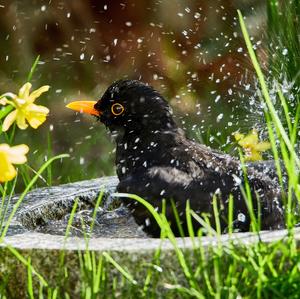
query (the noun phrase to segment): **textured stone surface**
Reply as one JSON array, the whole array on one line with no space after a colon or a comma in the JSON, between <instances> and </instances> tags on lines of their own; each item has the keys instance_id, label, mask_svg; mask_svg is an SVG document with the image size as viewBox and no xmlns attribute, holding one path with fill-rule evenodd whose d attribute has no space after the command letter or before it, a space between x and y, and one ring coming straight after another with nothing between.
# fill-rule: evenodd
<instances>
[{"instance_id":1,"label":"textured stone surface","mask_svg":"<svg viewBox=\"0 0 300 299\"><path fill-rule=\"evenodd\" d=\"M42 250L69 250L74 251L87 249L87 243L85 239L77 237L72 237L66 238L63 236L51 235L33 232L28 232L20 235L8 236L0 246L3 247L10 245L17 249L24 250L28 249L37 251ZM171 241L151 238L92 238L88 240L88 248L92 251L100 251L120 252L129 251L137 253L154 252L160 245L162 250L173 250L174 248L170 242ZM230 236L226 234L219 237L219 239L212 237L202 237L201 242L204 247L208 247L214 245L219 241L223 244L233 241L238 245L243 245L252 244L260 240L263 242L272 242L283 239L287 236L287 230L279 230L277 231L262 231L259 235L252 233L235 233ZM176 238L178 247L185 249L192 249L193 243L190 237L184 238ZM295 238L300 240L300 230L298 227L295 231Z\"/></svg>"},{"instance_id":2,"label":"textured stone surface","mask_svg":"<svg viewBox=\"0 0 300 299\"><path fill-rule=\"evenodd\" d=\"M9 298L25 298L27 287L27 267L11 253L8 245L18 250L26 261L30 257L33 266L46 280L50 286L57 286L61 278L61 272L67 270L68 276L63 285L63 290L73 298L79 298L83 280L80 264L82 257L87 251L92 252L97 260L106 252L129 273L133 276L139 285L143 286L149 265L153 265L153 258L158 249L161 248L159 267L161 271L156 285L157 298L163 298L166 291L166 286L171 279L176 277L177 282L184 285L186 281L173 246L169 241L157 239L143 238L122 239L118 238L91 238L87 244L83 238L71 237L66 240L63 236L52 235L30 232L19 235L8 236L0 246L0 277L8 277L5 288ZM259 241L265 242L284 241L287 235L286 230L271 232L261 232L259 236L249 233L236 233L231 236L222 235L219 240L225 247L232 239L241 255L244 247ZM191 238L177 239L178 247L182 249L189 264L195 263L193 244ZM207 254L208 264L210 257L211 249L216 247L219 239L208 237L202 237L201 242ZM108 284L113 283L114 278L120 280L121 275L112 265L108 265L106 272L108 276ZM300 240L300 230L296 229L295 238ZM63 267L59 264L64 257ZM35 291L39 290L37 285ZM199 243L196 238L195 243ZM34 278L36 284L36 275Z\"/></svg>"}]
</instances>

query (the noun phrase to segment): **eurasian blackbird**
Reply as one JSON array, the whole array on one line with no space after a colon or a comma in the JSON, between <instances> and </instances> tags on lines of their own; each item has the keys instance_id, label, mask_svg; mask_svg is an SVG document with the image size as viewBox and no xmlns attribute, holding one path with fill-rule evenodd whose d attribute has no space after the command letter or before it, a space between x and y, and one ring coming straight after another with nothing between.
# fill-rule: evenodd
<instances>
[{"instance_id":1,"label":"eurasian blackbird","mask_svg":"<svg viewBox=\"0 0 300 299\"><path fill-rule=\"evenodd\" d=\"M70 103L67 107L79 111L95 115L112 132L116 135L116 164L119 181L117 191L139 195L161 211L163 198L166 203L166 216L169 221L174 232L178 235L179 231L171 201L175 204L185 233L187 232L185 216L186 203L189 199L191 209L199 215L207 215L212 227L216 226L213 210L213 197L216 196L219 212L222 232L226 232L228 225L228 199L231 194L234 200L233 217L233 225L235 230L247 232L250 228L249 204L253 206L254 215L259 219L261 230L268 230L278 229L284 227L284 215L282 203L282 193L276 178L260 170L270 166L262 162L255 164L248 164L245 174L238 159L189 140L181 129L176 125L171 108L161 94L148 85L136 80L121 80L112 84L105 92L99 101L79 101ZM154 219L145 207L132 199L124 198L125 203L131 211L137 223L143 226L144 230L154 236L159 236L160 230ZM251 196L246 202L244 189L245 177L249 183ZM195 230L200 226L199 222L194 221Z\"/></svg>"}]
</instances>

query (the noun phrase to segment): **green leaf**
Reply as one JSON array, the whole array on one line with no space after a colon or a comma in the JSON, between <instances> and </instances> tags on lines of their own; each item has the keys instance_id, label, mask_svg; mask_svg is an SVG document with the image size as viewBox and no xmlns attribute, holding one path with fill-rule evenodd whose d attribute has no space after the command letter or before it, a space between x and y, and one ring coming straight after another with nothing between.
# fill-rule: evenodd
<instances>
[{"instance_id":1,"label":"green leaf","mask_svg":"<svg viewBox=\"0 0 300 299\"><path fill-rule=\"evenodd\" d=\"M7 115L13 110L13 107L11 105L7 105L9 106L6 106L0 110L0 120L2 119Z\"/></svg>"},{"instance_id":2,"label":"green leaf","mask_svg":"<svg viewBox=\"0 0 300 299\"><path fill-rule=\"evenodd\" d=\"M31 68L27 78L27 82L29 82L31 80L35 70L39 61L40 55L38 55L33 64Z\"/></svg>"}]
</instances>

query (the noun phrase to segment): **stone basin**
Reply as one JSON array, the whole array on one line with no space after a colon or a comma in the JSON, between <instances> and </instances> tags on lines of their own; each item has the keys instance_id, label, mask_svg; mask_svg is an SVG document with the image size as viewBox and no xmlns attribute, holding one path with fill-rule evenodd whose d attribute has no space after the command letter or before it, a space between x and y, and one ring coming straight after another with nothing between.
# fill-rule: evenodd
<instances>
[{"instance_id":1,"label":"stone basin","mask_svg":"<svg viewBox=\"0 0 300 299\"><path fill-rule=\"evenodd\" d=\"M80 293L80 285L79 252L95 252L98 258L105 252L110 254L113 259L132 274L137 283L145 281L145 265L150 265L157 250L161 248L160 261L160 267L163 271L162 278L158 283L157 292L157 298L163 298L163 294L158 291L165 288L165 282L175 275L179 282L184 281L183 272L179 265L174 245L168 240L163 240L147 237L143 231L139 228L126 208L120 207L120 203L111 196L115 189L118 182L117 177L107 177L62 185L60 186L35 189L27 194L12 221L7 234L0 246L0 277L9 277L6 288L10 298L25 298L27 287L27 267L12 252L11 248L16 249L26 260L30 257L32 264L37 271L46 278L48 283L53 285L57 283L58 271L62 253L65 258L64 266L68 269L68 284L64 289L74 298L78 298ZM258 234L248 233L235 233L231 235L223 235L217 238L211 237L201 237L201 243L209 258L209 252L220 242L225 246L233 243L241 249L259 241L266 242L284 241L287 236L287 230L263 231ZM194 245L198 245L199 239L183 238L176 238L177 246L193 260ZM101 189L104 193L101 207L97 212L95 225L92 232L88 230L92 213ZM65 232L72 208L77 198L78 202L78 209L68 237L65 236ZM110 279L121 275L113 266L108 269ZM13 205L17 200L19 196L14 196L9 203L7 216L11 212ZM300 238L300 228L295 228L295 235L298 245ZM82 236L88 236L88 240Z\"/></svg>"},{"instance_id":2,"label":"stone basin","mask_svg":"<svg viewBox=\"0 0 300 299\"><path fill-rule=\"evenodd\" d=\"M80 274L80 255L88 252L94 252L97 259L106 252L133 277L137 284L142 287L150 265L154 265L154 254L160 249L159 268L161 272L159 280L155 289L155 298L164 298L169 286L168 282L176 276L177 282L184 285L186 281L173 245L170 241L151 238L107 238L99 237L90 239L88 243L81 237L70 237L66 239L64 236L32 232L26 232L20 235L7 236L0 246L0 277L4 275L9 278L6 288L10 298L25 298L27 289L27 267L11 253L10 247L17 249L26 261L30 256L32 266L47 280L48 285L56 286L59 278L60 261L63 252L64 260L64 266L68 272L68 283L63 285L63 289L73 298L80 298L82 276ZM223 235L219 238L209 237L202 237L201 241L208 263L213 265L209 255L219 242L225 247L233 242L237 248L235 252L241 255L250 244L261 242L284 242L287 238L287 230L261 232L259 235L251 233L235 233L231 235ZM195 243L189 238L176 238L177 245L182 251L190 264L194 264L194 246L199 244L196 238ZM121 274L111 265L107 270L108 282L110 286L117 277L121 281ZM300 229L295 229L295 236L298 245L300 240Z\"/></svg>"}]
</instances>

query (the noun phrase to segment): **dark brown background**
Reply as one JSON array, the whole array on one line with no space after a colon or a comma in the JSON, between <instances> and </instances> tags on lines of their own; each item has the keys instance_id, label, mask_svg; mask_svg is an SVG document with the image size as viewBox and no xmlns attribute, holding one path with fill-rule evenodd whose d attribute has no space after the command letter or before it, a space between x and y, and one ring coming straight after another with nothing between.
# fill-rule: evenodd
<instances>
[{"instance_id":1,"label":"dark brown background","mask_svg":"<svg viewBox=\"0 0 300 299\"><path fill-rule=\"evenodd\" d=\"M236 17L238 8L243 11L251 34L259 41L264 34L265 7L263 1L206 0L128 1L89 1L85 0L65 1L51 0L53 1L0 1L0 62L0 86L1 92L11 91L16 92L23 83L36 56L41 55L40 62L32 80L35 88L46 83L51 86L50 92L37 101L51 108L51 113L46 123L38 130L17 131L15 143L24 142L31 147L30 166L38 168L46 156L66 152L71 153L71 158L55 165L52 175L57 183L105 175L114 173L113 160L114 162L113 145L102 126L95 122L93 118L77 115L64 108L67 101L79 99L98 99L106 88L112 81L122 78L140 79L153 85L169 100L176 113L177 120L187 131L189 135L214 147L223 149L231 145L230 134L238 128L249 129L252 121L244 121L247 114L247 101L252 92L248 85L252 80L253 73L245 49ZM259 54L264 55L263 48Z\"/></svg>"}]
</instances>

